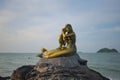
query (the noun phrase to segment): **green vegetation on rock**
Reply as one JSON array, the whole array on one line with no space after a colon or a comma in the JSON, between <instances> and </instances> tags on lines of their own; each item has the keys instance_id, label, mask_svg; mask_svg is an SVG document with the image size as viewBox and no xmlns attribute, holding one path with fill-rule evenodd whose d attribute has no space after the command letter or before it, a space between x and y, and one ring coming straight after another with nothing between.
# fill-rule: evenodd
<instances>
[{"instance_id":1,"label":"green vegetation on rock","mask_svg":"<svg viewBox=\"0 0 120 80\"><path fill-rule=\"evenodd\" d=\"M103 49L98 50L97 53L117 53L119 52L115 49L102 48Z\"/></svg>"}]
</instances>

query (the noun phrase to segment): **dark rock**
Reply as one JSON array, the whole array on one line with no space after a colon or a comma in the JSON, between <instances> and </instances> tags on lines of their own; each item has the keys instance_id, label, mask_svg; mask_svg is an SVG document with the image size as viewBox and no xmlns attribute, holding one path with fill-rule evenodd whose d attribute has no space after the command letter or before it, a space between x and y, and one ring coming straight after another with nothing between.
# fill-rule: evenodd
<instances>
[{"instance_id":1,"label":"dark rock","mask_svg":"<svg viewBox=\"0 0 120 80\"><path fill-rule=\"evenodd\" d=\"M93 70L88 68L87 65L87 60L84 60L80 58L77 54L73 54L75 55L67 56L63 56L55 58L49 59L42 59L44 58L40 59L40 61L34 66L25 66L21 67L14 71L11 77L11 80L108 80L110 79L106 78L99 73Z\"/></svg>"},{"instance_id":2,"label":"dark rock","mask_svg":"<svg viewBox=\"0 0 120 80\"><path fill-rule=\"evenodd\" d=\"M33 68L35 66L31 65L25 65L27 66L23 66L13 71L12 75L11 76L11 80L25 80L25 75L29 73Z\"/></svg>"},{"instance_id":3,"label":"dark rock","mask_svg":"<svg viewBox=\"0 0 120 80\"><path fill-rule=\"evenodd\" d=\"M67 67L74 67L78 66L85 65L87 64L87 60L81 59L78 54L73 54L75 55L71 55L67 56L68 55L55 58L49 59L43 59L45 58L40 59L38 63L37 62L36 67L44 63L50 64L54 66L58 66Z\"/></svg>"},{"instance_id":4,"label":"dark rock","mask_svg":"<svg viewBox=\"0 0 120 80\"><path fill-rule=\"evenodd\" d=\"M42 64L38 66L40 67L39 68L40 70L36 71L37 70L33 71L34 73L35 74L31 74L31 73L26 76L26 80L35 80L33 79L38 80L110 80L104 77L99 73L95 71L90 69L86 66L85 65L73 67L67 67L55 66L57 67L50 65L46 64ZM46 68L42 70L41 71L42 67ZM31 76L33 77L30 77Z\"/></svg>"},{"instance_id":5,"label":"dark rock","mask_svg":"<svg viewBox=\"0 0 120 80\"><path fill-rule=\"evenodd\" d=\"M0 75L0 80L10 80L10 79L9 75L8 77L1 77Z\"/></svg>"}]
</instances>

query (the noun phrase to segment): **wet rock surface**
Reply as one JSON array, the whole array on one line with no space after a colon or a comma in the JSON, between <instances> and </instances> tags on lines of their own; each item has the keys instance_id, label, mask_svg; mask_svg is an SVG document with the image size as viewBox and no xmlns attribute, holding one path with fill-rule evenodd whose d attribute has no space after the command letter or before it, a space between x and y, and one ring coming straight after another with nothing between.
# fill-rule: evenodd
<instances>
[{"instance_id":1,"label":"wet rock surface","mask_svg":"<svg viewBox=\"0 0 120 80\"><path fill-rule=\"evenodd\" d=\"M10 80L10 79L9 75L8 77L1 77L0 75L0 80Z\"/></svg>"}]
</instances>

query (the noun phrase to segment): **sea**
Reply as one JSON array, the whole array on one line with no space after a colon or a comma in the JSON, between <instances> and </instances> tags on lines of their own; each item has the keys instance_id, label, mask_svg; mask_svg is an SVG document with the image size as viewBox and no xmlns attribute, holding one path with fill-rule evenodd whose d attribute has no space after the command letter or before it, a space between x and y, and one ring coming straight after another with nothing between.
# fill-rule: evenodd
<instances>
[{"instance_id":1,"label":"sea","mask_svg":"<svg viewBox=\"0 0 120 80\"><path fill-rule=\"evenodd\" d=\"M88 64L87 62L88 67L94 70L99 72L104 76L108 78L110 78L110 80L120 80L120 53L82 53L80 52L78 53L81 58L84 59L88 60ZM40 58L38 57L36 57L36 53L0 53L0 76L6 77L4 76L10 76L12 74L13 70L17 69L17 68L22 66L23 65L34 65L38 62Z\"/></svg>"}]
</instances>

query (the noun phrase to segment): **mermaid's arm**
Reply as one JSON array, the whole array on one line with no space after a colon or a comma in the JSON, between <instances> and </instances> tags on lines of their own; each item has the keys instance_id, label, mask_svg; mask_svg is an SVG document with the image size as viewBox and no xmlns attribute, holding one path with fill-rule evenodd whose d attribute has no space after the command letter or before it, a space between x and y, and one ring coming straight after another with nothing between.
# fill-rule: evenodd
<instances>
[{"instance_id":1,"label":"mermaid's arm","mask_svg":"<svg viewBox=\"0 0 120 80\"><path fill-rule=\"evenodd\" d=\"M68 34L67 33L66 37L69 37L76 34L73 32Z\"/></svg>"}]
</instances>

